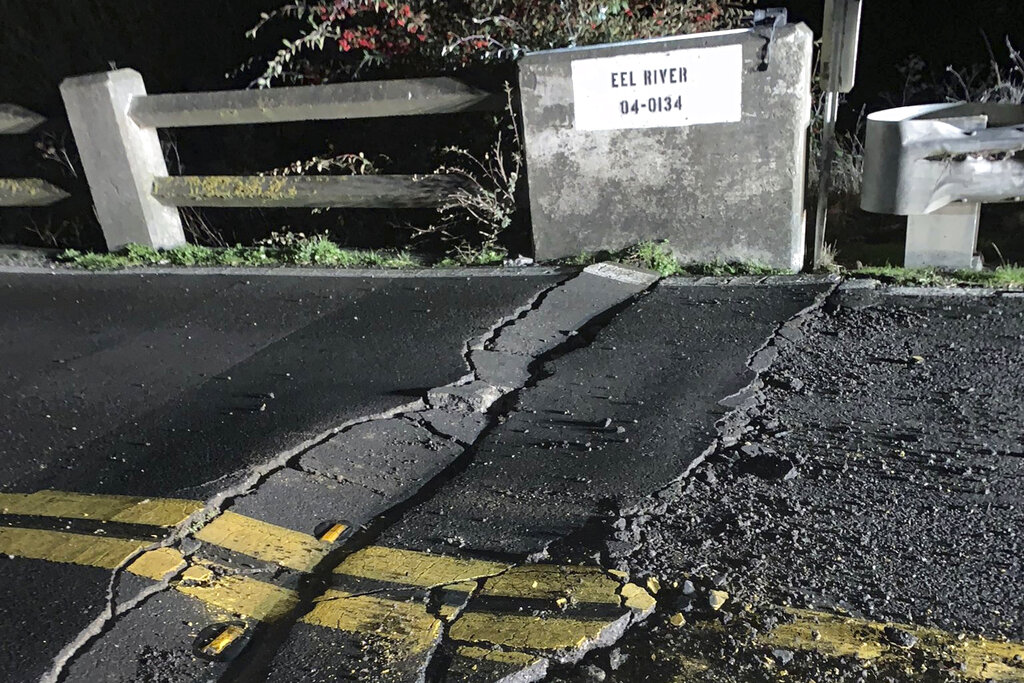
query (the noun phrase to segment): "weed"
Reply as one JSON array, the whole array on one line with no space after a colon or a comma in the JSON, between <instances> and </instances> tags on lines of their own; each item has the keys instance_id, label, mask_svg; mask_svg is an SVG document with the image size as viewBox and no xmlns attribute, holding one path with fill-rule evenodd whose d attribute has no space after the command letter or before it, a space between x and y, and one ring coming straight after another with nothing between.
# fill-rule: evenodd
<instances>
[{"instance_id":1,"label":"weed","mask_svg":"<svg viewBox=\"0 0 1024 683\"><path fill-rule=\"evenodd\" d=\"M748 262L727 262L717 261L701 263L681 263L677 258L670 244L666 241L650 241L640 243L614 254L605 252L585 253L560 261L565 265L586 266L604 258L652 270L666 277L677 275L710 276L724 277L729 276L754 275L763 276L786 273L786 271Z\"/></svg>"},{"instance_id":2,"label":"weed","mask_svg":"<svg viewBox=\"0 0 1024 683\"><path fill-rule=\"evenodd\" d=\"M332 242L325 236L321 235L297 243L292 249L285 251L282 255L284 260L299 265L334 266L350 266L348 255L337 245Z\"/></svg>"},{"instance_id":3,"label":"weed","mask_svg":"<svg viewBox=\"0 0 1024 683\"><path fill-rule=\"evenodd\" d=\"M623 251L619 258L622 262L634 264L657 272L664 276L678 275L681 271L680 265L670 246L667 242L643 242Z\"/></svg>"},{"instance_id":4,"label":"weed","mask_svg":"<svg viewBox=\"0 0 1024 683\"><path fill-rule=\"evenodd\" d=\"M261 175L285 176L298 175L322 175L334 172L347 175L375 175L380 174L382 166L390 162L389 158L383 155L378 156L377 163L370 159L364 153L333 155L333 146L329 146L330 156L317 156L304 160L297 160L286 166L273 169Z\"/></svg>"},{"instance_id":5,"label":"weed","mask_svg":"<svg viewBox=\"0 0 1024 683\"><path fill-rule=\"evenodd\" d=\"M821 254L820 267L823 271L831 273L839 273L840 267L837 262L839 251L835 243L824 243Z\"/></svg>"},{"instance_id":6,"label":"weed","mask_svg":"<svg viewBox=\"0 0 1024 683\"><path fill-rule=\"evenodd\" d=\"M997 102L1015 104L1024 104L1024 58L1019 51L1015 49L1008 36L1005 43L1009 53L1009 65L1005 68L998 62L989 44L990 60L987 72L983 69L957 70L950 66L946 66L946 72L951 79L946 86L946 98L952 101L962 100L973 102Z\"/></svg>"},{"instance_id":7,"label":"weed","mask_svg":"<svg viewBox=\"0 0 1024 683\"><path fill-rule=\"evenodd\" d=\"M148 246L137 244L130 244L125 247L124 254L125 258L132 264L145 265L158 265L165 259L158 250Z\"/></svg>"},{"instance_id":8,"label":"weed","mask_svg":"<svg viewBox=\"0 0 1024 683\"><path fill-rule=\"evenodd\" d=\"M401 250L396 252L369 251L363 252L364 267L389 268L410 268L417 267L421 265L408 251Z\"/></svg>"},{"instance_id":9,"label":"weed","mask_svg":"<svg viewBox=\"0 0 1024 683\"><path fill-rule=\"evenodd\" d=\"M112 254L84 253L74 249L68 249L58 255L57 259L62 262L69 263L88 270L109 270L125 267L125 259L122 255Z\"/></svg>"},{"instance_id":10,"label":"weed","mask_svg":"<svg viewBox=\"0 0 1024 683\"><path fill-rule=\"evenodd\" d=\"M186 245L163 253L164 258L172 264L179 266L203 266L216 265L219 260L219 255L217 250L207 247L195 245Z\"/></svg>"},{"instance_id":11,"label":"weed","mask_svg":"<svg viewBox=\"0 0 1024 683\"><path fill-rule=\"evenodd\" d=\"M458 248L450 255L444 258L435 265L439 267L489 266L501 265L508 256L507 251L497 247L486 247L478 249L468 249Z\"/></svg>"},{"instance_id":12,"label":"weed","mask_svg":"<svg viewBox=\"0 0 1024 683\"><path fill-rule=\"evenodd\" d=\"M581 252L580 254L575 256L566 258L561 261L562 264L570 266L585 267L597 263L600 259L600 255L596 253Z\"/></svg>"},{"instance_id":13,"label":"weed","mask_svg":"<svg viewBox=\"0 0 1024 683\"><path fill-rule=\"evenodd\" d=\"M498 244L503 233L512 226L517 207L517 192L524 165L522 140L515 113L512 86L506 82L506 122L496 119L499 129L492 147L480 159L465 149L457 147L447 147L443 150L453 161L436 169L435 174L450 176L461 181L461 186L444 197L437 209L438 220L426 228L412 228L416 237L436 236L453 246L454 253L450 256L458 261L466 261L466 253L479 253L478 261L482 257L493 256L501 250ZM467 237L462 233L467 225L472 229L472 237Z\"/></svg>"}]
</instances>

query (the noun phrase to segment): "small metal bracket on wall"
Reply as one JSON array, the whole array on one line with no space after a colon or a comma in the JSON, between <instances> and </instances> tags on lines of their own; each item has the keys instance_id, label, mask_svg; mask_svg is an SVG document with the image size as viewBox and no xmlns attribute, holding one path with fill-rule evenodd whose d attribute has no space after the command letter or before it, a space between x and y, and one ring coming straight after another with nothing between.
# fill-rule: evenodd
<instances>
[{"instance_id":1,"label":"small metal bracket on wall","mask_svg":"<svg viewBox=\"0 0 1024 683\"><path fill-rule=\"evenodd\" d=\"M771 56L771 45L776 33L777 29L785 25L788 19L787 9L782 8L755 9L753 20L755 33L766 40L761 53L761 62L758 67L758 71L767 71Z\"/></svg>"}]
</instances>

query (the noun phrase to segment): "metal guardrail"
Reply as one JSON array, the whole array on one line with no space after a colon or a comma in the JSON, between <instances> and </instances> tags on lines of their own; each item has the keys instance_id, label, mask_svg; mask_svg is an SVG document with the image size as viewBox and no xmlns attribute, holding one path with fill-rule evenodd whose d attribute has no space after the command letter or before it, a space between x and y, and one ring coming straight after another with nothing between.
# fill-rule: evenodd
<instances>
[{"instance_id":1,"label":"metal guardrail","mask_svg":"<svg viewBox=\"0 0 1024 683\"><path fill-rule=\"evenodd\" d=\"M1024 106L993 103L969 104L939 104L905 107L878 112L868 117L861 207L869 212L909 216L905 265L962 268L980 267L980 260L975 256L981 203L1024 202Z\"/></svg>"},{"instance_id":2,"label":"metal guardrail","mask_svg":"<svg viewBox=\"0 0 1024 683\"><path fill-rule=\"evenodd\" d=\"M0 207L37 207L50 205L69 197L68 193L46 181L38 178L0 178ZM19 106L10 104L0 104L0 135L16 135L28 132L45 121L44 117Z\"/></svg>"},{"instance_id":3,"label":"metal guardrail","mask_svg":"<svg viewBox=\"0 0 1024 683\"><path fill-rule=\"evenodd\" d=\"M108 248L116 249L133 242L166 249L186 243L177 206L235 207L423 208L438 206L461 182L446 175L305 176L169 176L156 129L168 128L294 122L312 120L394 117L501 109L504 100L450 78L413 79L257 90L148 95L141 75L130 69L66 79L61 88Z\"/></svg>"}]
</instances>

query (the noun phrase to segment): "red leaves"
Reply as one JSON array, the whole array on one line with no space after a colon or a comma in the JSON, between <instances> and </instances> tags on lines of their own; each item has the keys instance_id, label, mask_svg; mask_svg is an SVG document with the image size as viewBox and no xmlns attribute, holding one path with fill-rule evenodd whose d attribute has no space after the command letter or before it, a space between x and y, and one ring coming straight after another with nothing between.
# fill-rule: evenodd
<instances>
[{"instance_id":1,"label":"red leaves","mask_svg":"<svg viewBox=\"0 0 1024 683\"><path fill-rule=\"evenodd\" d=\"M490 61L507 59L526 50L647 38L735 27L742 13L721 9L721 0L632 0L628 3L605 0L469 0L458 3L421 0L309 0L301 17L309 20L314 30L305 29L307 46L321 47L325 38L331 54L324 54L319 61L334 62L333 68L349 69L368 61L378 65L390 59L415 54L427 60L456 58L466 63L472 60ZM753 6L755 0L729 0L734 5ZM430 6L432 15L417 9Z\"/></svg>"},{"instance_id":2,"label":"red leaves","mask_svg":"<svg viewBox=\"0 0 1024 683\"><path fill-rule=\"evenodd\" d=\"M361 52L385 57L405 55L412 51L414 46L426 41L429 33L427 29L428 16L423 12L416 12L410 3L396 3L390 0L325 0L311 7L312 17L320 22L316 29L328 35L335 36L338 49L344 53Z\"/></svg>"}]
</instances>

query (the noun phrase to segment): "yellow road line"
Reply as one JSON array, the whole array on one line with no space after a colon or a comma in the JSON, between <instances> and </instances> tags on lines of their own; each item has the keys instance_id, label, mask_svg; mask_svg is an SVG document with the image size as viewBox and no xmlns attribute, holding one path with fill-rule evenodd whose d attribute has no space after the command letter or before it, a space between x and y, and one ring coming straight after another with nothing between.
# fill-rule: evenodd
<instances>
[{"instance_id":1,"label":"yellow road line","mask_svg":"<svg viewBox=\"0 0 1024 683\"><path fill-rule=\"evenodd\" d=\"M138 576L158 581L182 569L186 563L181 553L172 548L161 548L143 553L127 567L128 571Z\"/></svg>"},{"instance_id":2,"label":"yellow road line","mask_svg":"<svg viewBox=\"0 0 1024 683\"><path fill-rule=\"evenodd\" d=\"M0 493L0 513L4 514L93 520L141 524L165 527L175 526L203 507L201 502L191 500L147 498L111 495L99 495L54 491L40 491L32 494Z\"/></svg>"},{"instance_id":3,"label":"yellow road line","mask_svg":"<svg viewBox=\"0 0 1024 683\"><path fill-rule=\"evenodd\" d=\"M438 613L445 621L449 623L455 620L461 613L468 601L470 595L477 589L478 585L476 582L467 582L465 583L446 585L445 588L449 596L458 596L450 602L454 604L441 604L438 609Z\"/></svg>"},{"instance_id":4,"label":"yellow road line","mask_svg":"<svg viewBox=\"0 0 1024 683\"><path fill-rule=\"evenodd\" d=\"M476 647L459 647L456 651L456 655L471 659L481 660L525 668L533 666L542 660L539 656L521 652L484 649Z\"/></svg>"},{"instance_id":5,"label":"yellow road line","mask_svg":"<svg viewBox=\"0 0 1024 683\"><path fill-rule=\"evenodd\" d=\"M960 675L969 679L1024 683L1024 669L1017 658L1024 659L1024 644L995 641L976 636L959 636L937 629L902 624L882 623L811 610L787 609L793 618L793 622L782 624L758 638L758 643L769 646L812 651L835 657L853 656L863 660L879 660L899 656L902 649L888 642L884 632L887 627L893 627L913 635L918 641L911 649L940 658L947 658L965 666Z\"/></svg>"},{"instance_id":6,"label":"yellow road line","mask_svg":"<svg viewBox=\"0 0 1024 683\"><path fill-rule=\"evenodd\" d=\"M127 496L99 495L52 491L40 491L32 494L0 493L0 513L6 514L55 518L88 519L104 522L130 523L166 527L178 525L204 506L202 502L179 499L155 499ZM309 535L226 511L212 520L196 534L196 539L263 560L301 571L310 571L330 549L330 543L319 540ZM330 532L345 531L343 527Z\"/></svg>"},{"instance_id":7,"label":"yellow road line","mask_svg":"<svg viewBox=\"0 0 1024 683\"><path fill-rule=\"evenodd\" d=\"M83 535L44 530L0 527L0 553L24 558L94 567L111 570L117 567L133 554L150 545L149 541L114 538L90 535Z\"/></svg>"},{"instance_id":8,"label":"yellow road line","mask_svg":"<svg viewBox=\"0 0 1024 683\"><path fill-rule=\"evenodd\" d=\"M618 593L622 584L600 567L568 566L538 564L512 568L503 574L487 580L480 594L484 597L505 597L523 599L545 600L562 605L559 601L571 603L594 603L620 606L622 600Z\"/></svg>"},{"instance_id":9,"label":"yellow road line","mask_svg":"<svg viewBox=\"0 0 1024 683\"><path fill-rule=\"evenodd\" d=\"M654 599L637 585L621 585L598 568L539 565L510 569L505 565L371 547L350 556L336 571L418 587L449 586L451 590L469 593L477 587L473 580L487 576L480 595L527 599L568 599L585 603L615 604L624 599L626 608L645 610L654 606ZM904 650L890 643L884 633L889 625L912 634L919 641L911 648L935 658L964 664L960 674L968 679L1024 683L1024 644L989 640L978 636L959 636L936 629L900 624L887 624L809 610L788 610L793 619L758 637L758 645L819 652L827 656L852 656L869 661L904 656ZM302 618L302 622L358 634L374 634L400 644L403 652L416 653L432 647L443 623L421 603L330 590ZM519 614L461 613L459 607L442 608L442 618L453 621L450 632L453 641L536 651L570 649L599 636L614 620L578 619L566 615L542 617ZM0 554L112 570L149 545L149 541L0 526ZM227 614L263 621L275 621L295 609L300 604L297 592L243 576L219 576L209 568L195 564L185 570L173 588ZM271 557L276 554L297 567L296 558L311 557L321 550L314 538L303 534L301 542L282 545L280 532L255 549L237 541L260 526L245 523L242 536L232 533L240 525L229 525L214 540L255 556ZM176 549L162 548L140 554L126 569L133 574L158 581L185 568L185 560Z\"/></svg>"},{"instance_id":10,"label":"yellow road line","mask_svg":"<svg viewBox=\"0 0 1024 683\"><path fill-rule=\"evenodd\" d=\"M196 539L259 559L303 572L311 571L331 549L331 544L323 542L310 535L237 514L227 510L194 534Z\"/></svg>"},{"instance_id":11,"label":"yellow road line","mask_svg":"<svg viewBox=\"0 0 1024 683\"><path fill-rule=\"evenodd\" d=\"M0 553L16 557L114 570L130 557L150 545L150 541L104 537L46 530L0 527ZM131 573L154 580L160 580L185 566L184 559L178 551L166 547L143 553L126 568Z\"/></svg>"},{"instance_id":12,"label":"yellow road line","mask_svg":"<svg viewBox=\"0 0 1024 683\"><path fill-rule=\"evenodd\" d=\"M464 582L493 576L507 570L510 565L476 560L470 560L399 549L371 546L354 553L344 560L333 572L355 577L419 587L434 587Z\"/></svg>"},{"instance_id":13,"label":"yellow road line","mask_svg":"<svg viewBox=\"0 0 1024 683\"><path fill-rule=\"evenodd\" d=\"M174 589L183 594L198 599L207 605L231 615L267 622L273 622L285 616L299 605L298 592L244 576L228 575L213 578L197 584L187 581L178 582Z\"/></svg>"},{"instance_id":14,"label":"yellow road line","mask_svg":"<svg viewBox=\"0 0 1024 683\"><path fill-rule=\"evenodd\" d=\"M405 651L409 653L423 652L433 647L441 632L442 622L428 611L424 602L395 600L373 595L352 595L343 591L329 590L318 599L313 609L300 619L304 623L365 635L373 634L389 640L401 642Z\"/></svg>"},{"instance_id":15,"label":"yellow road line","mask_svg":"<svg viewBox=\"0 0 1024 683\"><path fill-rule=\"evenodd\" d=\"M433 615L422 600L401 600L378 595L358 595L330 589L301 620L305 623L362 635L374 634L395 644L395 653L424 652L435 645L444 621L451 621L453 637L464 642L543 650L572 648L596 637L615 620L556 618L543 619L518 615L464 614L457 598ZM598 568L537 565L514 568L507 564L381 547L368 547L354 553L335 569L336 574L397 584L411 588L440 588L469 596L483 580L482 595L498 597L550 600L553 608L570 609L575 602L612 605L641 610L654 602L639 586L626 595L622 581ZM143 553L127 566L128 572L157 581L183 572L171 585L176 591L196 599L218 613L267 622L278 620L299 607L299 595L293 590L199 564L188 566L178 550L162 548ZM131 497L40 492L35 494L4 494L0 500L6 513L173 526L202 507L197 501L153 500ZM298 571L310 572L332 548L332 544L306 534L226 511L194 534L197 540ZM0 553L35 559L113 569L150 545L150 541L43 530L0 527Z\"/></svg>"},{"instance_id":16,"label":"yellow road line","mask_svg":"<svg viewBox=\"0 0 1024 683\"><path fill-rule=\"evenodd\" d=\"M588 641L596 639L612 622L608 620L584 620L549 616L545 617L515 614L498 614L479 612L465 613L452 624L449 633L453 640L468 643L483 643L516 649L545 650L556 651L581 647Z\"/></svg>"},{"instance_id":17,"label":"yellow road line","mask_svg":"<svg viewBox=\"0 0 1024 683\"><path fill-rule=\"evenodd\" d=\"M520 615L460 614L460 607L442 608L441 619L429 611L423 601L393 599L375 595L357 595L329 589L300 620L304 623L361 635L373 634L395 644L395 655L410 656L432 649L442 631L442 619L452 621L452 637L458 641L540 650L570 649L598 636L611 621L526 617ZM266 622L278 621L299 606L298 592L244 576L222 575L203 565L190 565L172 585L176 591L201 601L209 608L226 615ZM113 569L147 546L148 542L43 530L0 527L0 552L21 557ZM469 595L478 585L473 581L455 583L457 579L503 570L506 566L370 547L346 569L402 581L407 585L445 585ZM143 553L126 568L130 573L159 581L185 568L185 560L176 549L162 548ZM572 567L523 573L521 577L572 577L569 588L580 589L580 594L599 602L596 585L609 589L613 595L618 583L597 579L597 573ZM525 597L535 597L543 587L547 596L554 588L531 582L500 583L495 594L508 594L514 584L531 590ZM382 573L381 560L400 556L415 562ZM286 559L295 559L295 547L277 548ZM235 534L213 539L223 545L239 538ZM256 555L251 547L231 543ZM258 554L268 556L262 548Z\"/></svg>"},{"instance_id":18,"label":"yellow road line","mask_svg":"<svg viewBox=\"0 0 1024 683\"><path fill-rule=\"evenodd\" d=\"M119 566L132 555L150 544L146 541L90 536L43 530L0 527L0 553L31 559L93 567L110 570ZM271 621L286 614L298 604L298 593L246 577L228 576L216 578L207 568L194 566L187 569L181 582L174 586L179 592L196 598L211 606L227 612L263 621ZM143 553L127 567L128 572L154 580L161 580L184 567L185 561L179 552L169 547Z\"/></svg>"}]
</instances>

